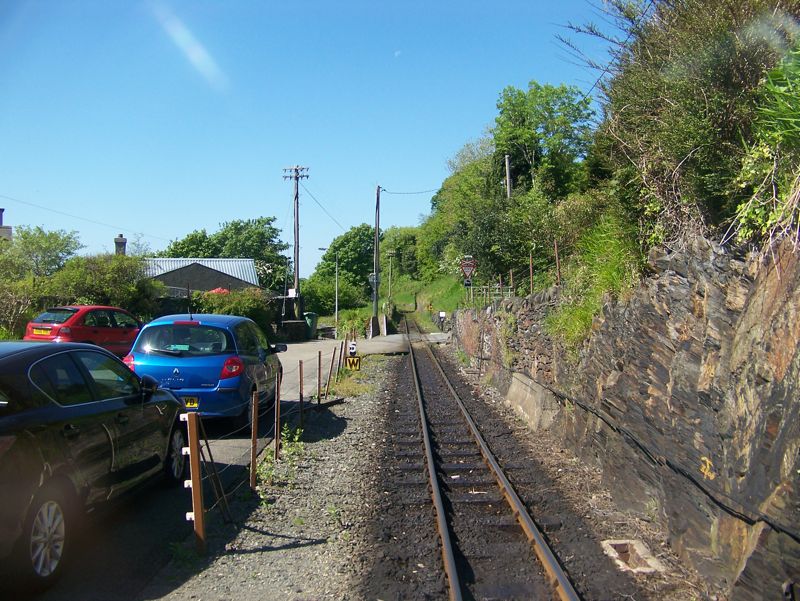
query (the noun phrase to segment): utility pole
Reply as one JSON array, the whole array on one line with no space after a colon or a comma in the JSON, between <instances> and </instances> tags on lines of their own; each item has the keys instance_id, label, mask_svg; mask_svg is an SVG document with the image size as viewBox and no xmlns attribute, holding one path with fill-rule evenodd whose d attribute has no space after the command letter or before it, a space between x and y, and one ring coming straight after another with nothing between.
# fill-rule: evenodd
<instances>
[{"instance_id":1,"label":"utility pole","mask_svg":"<svg viewBox=\"0 0 800 601\"><path fill-rule=\"evenodd\" d=\"M387 253L390 261L389 280L389 286L388 295L391 299L392 283L392 273L393 259L396 254L396 250L392 250Z\"/></svg>"},{"instance_id":2,"label":"utility pole","mask_svg":"<svg viewBox=\"0 0 800 601\"><path fill-rule=\"evenodd\" d=\"M302 319L302 314L303 304L300 296L299 277L299 180L310 176L306 173L309 168L296 165L292 167L283 169L284 173L283 177L285 180L294 179L294 271L295 309L295 319Z\"/></svg>"},{"instance_id":3,"label":"utility pole","mask_svg":"<svg viewBox=\"0 0 800 601\"><path fill-rule=\"evenodd\" d=\"M380 331L378 317L378 294L380 282L379 247L380 217L380 196L381 188L379 184L376 188L375 228L374 235L374 256L373 261L374 265L373 278L373 315L371 323L372 336L378 335Z\"/></svg>"},{"instance_id":4,"label":"utility pole","mask_svg":"<svg viewBox=\"0 0 800 601\"><path fill-rule=\"evenodd\" d=\"M506 154L505 157L506 184L507 198L511 199L511 188L510 165L510 155Z\"/></svg>"},{"instance_id":5,"label":"utility pole","mask_svg":"<svg viewBox=\"0 0 800 601\"><path fill-rule=\"evenodd\" d=\"M339 265L338 254L338 249L335 253L335 336L338 337L338 302L339 280Z\"/></svg>"},{"instance_id":6,"label":"utility pole","mask_svg":"<svg viewBox=\"0 0 800 601\"><path fill-rule=\"evenodd\" d=\"M339 252L337 249L335 252L335 327L335 336L338 336L338 301L339 279L339 260L338 258ZM329 249L326 247L320 247L317 249L325 251Z\"/></svg>"}]
</instances>

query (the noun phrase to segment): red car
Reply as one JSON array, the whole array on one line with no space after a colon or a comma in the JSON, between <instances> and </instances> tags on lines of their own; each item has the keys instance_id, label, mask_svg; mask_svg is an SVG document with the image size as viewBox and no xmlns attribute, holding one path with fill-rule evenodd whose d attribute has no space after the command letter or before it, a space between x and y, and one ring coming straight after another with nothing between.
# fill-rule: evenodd
<instances>
[{"instance_id":1,"label":"red car","mask_svg":"<svg viewBox=\"0 0 800 601\"><path fill-rule=\"evenodd\" d=\"M108 306L78 305L49 308L27 324L24 340L62 342L84 342L99 345L120 356L127 355L138 334L142 324L130 313L121 308Z\"/></svg>"}]
</instances>

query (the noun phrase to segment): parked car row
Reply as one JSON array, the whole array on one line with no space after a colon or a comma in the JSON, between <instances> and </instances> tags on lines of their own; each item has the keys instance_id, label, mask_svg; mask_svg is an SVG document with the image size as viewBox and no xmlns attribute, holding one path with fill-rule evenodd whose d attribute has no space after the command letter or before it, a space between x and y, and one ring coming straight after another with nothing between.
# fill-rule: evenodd
<instances>
[{"instance_id":1,"label":"parked car row","mask_svg":"<svg viewBox=\"0 0 800 601\"><path fill-rule=\"evenodd\" d=\"M44 588L57 578L71 550L80 516L96 505L123 494L159 473L174 481L183 480L187 461L181 450L186 444L185 428L177 417L184 411L197 411L209 418L228 417L242 425L251 423L253 392L263 403L275 398L275 380L283 371L276 353L286 350L286 345L272 345L256 323L244 317L217 315L170 315L143 325L123 309L95 306L69 306L50 309L29 323L24 342L0 342L0 562L10 558L16 573L34 588ZM115 330L115 336L102 336L105 330ZM124 362L112 353L125 354Z\"/></svg>"}]
</instances>

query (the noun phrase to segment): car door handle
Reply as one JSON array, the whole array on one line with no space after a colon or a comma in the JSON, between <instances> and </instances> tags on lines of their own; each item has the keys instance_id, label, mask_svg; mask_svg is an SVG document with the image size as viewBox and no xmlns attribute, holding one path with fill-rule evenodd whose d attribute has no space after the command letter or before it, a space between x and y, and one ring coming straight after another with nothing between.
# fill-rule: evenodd
<instances>
[{"instance_id":1,"label":"car door handle","mask_svg":"<svg viewBox=\"0 0 800 601\"><path fill-rule=\"evenodd\" d=\"M79 428L72 424L66 424L62 430L62 435L66 438L71 439L77 437L80 433L80 428Z\"/></svg>"},{"instance_id":2,"label":"car door handle","mask_svg":"<svg viewBox=\"0 0 800 601\"><path fill-rule=\"evenodd\" d=\"M117 424L124 425L128 423L129 421L129 417L125 414L121 413L116 416L115 420Z\"/></svg>"}]
</instances>

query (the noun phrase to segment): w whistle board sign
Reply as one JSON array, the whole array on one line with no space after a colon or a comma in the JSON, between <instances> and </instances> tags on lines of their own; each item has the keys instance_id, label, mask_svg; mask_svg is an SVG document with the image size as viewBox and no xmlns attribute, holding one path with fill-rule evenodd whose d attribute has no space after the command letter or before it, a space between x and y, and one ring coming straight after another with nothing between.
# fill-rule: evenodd
<instances>
[{"instance_id":1,"label":"w whistle board sign","mask_svg":"<svg viewBox=\"0 0 800 601\"><path fill-rule=\"evenodd\" d=\"M360 371L361 363L361 356L349 356L344 359L346 369L353 371Z\"/></svg>"},{"instance_id":2,"label":"w whistle board sign","mask_svg":"<svg viewBox=\"0 0 800 601\"><path fill-rule=\"evenodd\" d=\"M462 260L460 264L461 268L463 274L465 279L470 280L475 271L477 266L477 261L470 256L471 255L466 255Z\"/></svg>"}]
</instances>

